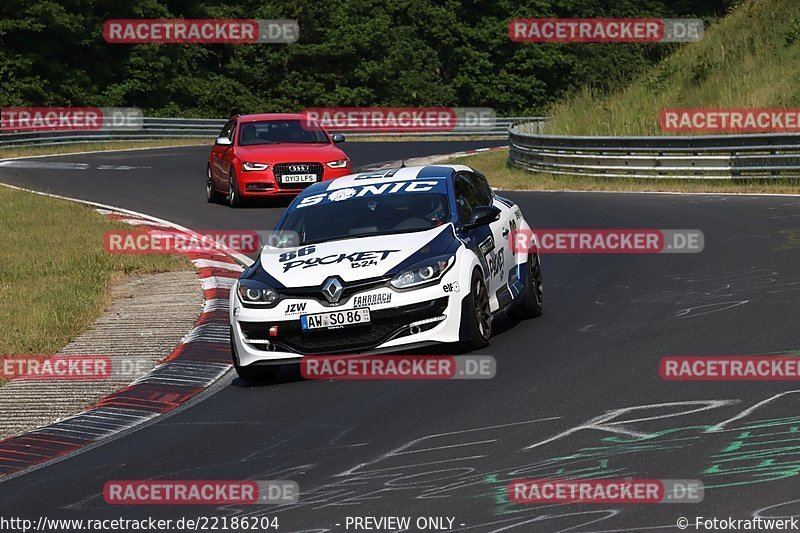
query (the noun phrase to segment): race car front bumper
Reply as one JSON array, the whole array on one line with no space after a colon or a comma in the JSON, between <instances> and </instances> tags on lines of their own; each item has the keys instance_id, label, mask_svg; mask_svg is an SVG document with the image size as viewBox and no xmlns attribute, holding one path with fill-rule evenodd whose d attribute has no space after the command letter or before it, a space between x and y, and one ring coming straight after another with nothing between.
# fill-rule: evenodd
<instances>
[{"instance_id":1,"label":"race car front bumper","mask_svg":"<svg viewBox=\"0 0 800 533\"><path fill-rule=\"evenodd\" d=\"M328 306L313 298L284 298L274 309L260 309L243 306L236 295L236 286L231 291L231 318L233 341L240 366L288 363L296 361L305 355L370 354L384 353L439 343L458 342L463 298L467 291L460 291L455 273L447 273L441 283L414 290L396 291L386 284L351 296L341 306ZM383 295L384 299L388 293L392 300L384 304L369 306L371 323L367 325L305 331L301 327L300 315L359 308L359 301L374 295ZM294 313L297 308L304 311Z\"/></svg>"}]
</instances>

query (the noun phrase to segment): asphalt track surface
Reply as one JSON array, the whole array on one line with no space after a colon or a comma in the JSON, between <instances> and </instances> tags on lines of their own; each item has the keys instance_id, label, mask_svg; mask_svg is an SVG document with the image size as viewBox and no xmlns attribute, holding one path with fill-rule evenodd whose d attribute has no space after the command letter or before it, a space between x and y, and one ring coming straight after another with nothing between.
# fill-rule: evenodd
<instances>
[{"instance_id":1,"label":"asphalt track surface","mask_svg":"<svg viewBox=\"0 0 800 533\"><path fill-rule=\"evenodd\" d=\"M545 314L523 323L500 318L490 347L480 353L494 355L498 365L495 379L422 382L329 382L300 380L296 371L284 372L276 383L247 387L231 373L184 407L146 427L49 466L0 483L0 516L83 518L172 518L206 516L278 516L281 531L345 531L346 516L453 517L455 531L676 531L677 517L698 517L739 518L800 516L800 386L789 382L675 382L659 378L659 358L671 355L744 355L800 351L798 308L800 297L800 198L727 196L507 192L506 196L521 204L527 220L542 228L688 228L704 230L706 247L699 255L545 255ZM185 148L148 152L66 156L37 160L88 164L82 171L0 167L0 180L138 210L198 229L271 227L281 209L259 206L241 210L206 204L203 195L204 148ZM283 507L108 506L100 493L108 479L292 479L300 484L299 503ZM703 503L644 505L575 504L554 506L509 504L504 495L509 480L562 477L700 479L708 486ZM346 144L358 166L392 158L383 152L440 153L476 146L434 146L430 143L374 146ZM98 170L98 165L144 166L148 169Z\"/></svg>"}]
</instances>

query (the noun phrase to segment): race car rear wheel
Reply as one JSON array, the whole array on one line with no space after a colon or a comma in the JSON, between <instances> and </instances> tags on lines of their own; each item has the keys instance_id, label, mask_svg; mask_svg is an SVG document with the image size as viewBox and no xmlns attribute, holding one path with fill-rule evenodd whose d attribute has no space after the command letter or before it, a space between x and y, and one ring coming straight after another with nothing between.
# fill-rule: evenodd
<instances>
[{"instance_id":1,"label":"race car rear wheel","mask_svg":"<svg viewBox=\"0 0 800 533\"><path fill-rule=\"evenodd\" d=\"M229 171L229 186L228 203L231 208L235 208L241 206L241 197L238 188L238 183L236 177L235 171L232 167Z\"/></svg>"},{"instance_id":2,"label":"race car rear wheel","mask_svg":"<svg viewBox=\"0 0 800 533\"><path fill-rule=\"evenodd\" d=\"M207 202L212 203L216 203L220 198L220 194L215 188L213 183L212 172L210 165L207 165L206 193L207 198Z\"/></svg>"},{"instance_id":3,"label":"race car rear wheel","mask_svg":"<svg viewBox=\"0 0 800 533\"><path fill-rule=\"evenodd\" d=\"M462 320L469 320L469 339L465 339L462 343L467 350L472 350L482 348L488 345L492 329L492 315L489 303L489 293L485 282L479 271L475 270L472 277L470 294L468 297L468 304L463 308L471 311L466 316L462 316Z\"/></svg>"},{"instance_id":4,"label":"race car rear wheel","mask_svg":"<svg viewBox=\"0 0 800 533\"><path fill-rule=\"evenodd\" d=\"M525 273L525 285L520 300L509 308L509 315L513 318L517 319L534 318L542 315L543 299L541 263L538 254L534 252L529 255L525 267L527 269Z\"/></svg>"}]
</instances>

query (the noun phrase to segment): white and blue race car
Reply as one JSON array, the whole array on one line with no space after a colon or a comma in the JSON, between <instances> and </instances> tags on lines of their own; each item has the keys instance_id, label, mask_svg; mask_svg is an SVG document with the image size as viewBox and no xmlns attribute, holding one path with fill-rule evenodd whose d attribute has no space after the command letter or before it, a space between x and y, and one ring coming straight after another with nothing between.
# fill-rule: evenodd
<instances>
[{"instance_id":1,"label":"white and blue race car","mask_svg":"<svg viewBox=\"0 0 800 533\"><path fill-rule=\"evenodd\" d=\"M241 378L254 381L274 375L280 365L298 362L305 355L386 353L439 343L461 343L461 348L474 349L486 346L492 333L492 316L505 309L516 318L540 316L542 309L542 281L540 261L534 247L513 253L510 237L515 230L530 230L517 204L494 194L483 175L467 166L451 165L397 168L351 175L309 186L290 204L257 261L244 271L230 292L231 345L235 367Z\"/></svg>"}]
</instances>

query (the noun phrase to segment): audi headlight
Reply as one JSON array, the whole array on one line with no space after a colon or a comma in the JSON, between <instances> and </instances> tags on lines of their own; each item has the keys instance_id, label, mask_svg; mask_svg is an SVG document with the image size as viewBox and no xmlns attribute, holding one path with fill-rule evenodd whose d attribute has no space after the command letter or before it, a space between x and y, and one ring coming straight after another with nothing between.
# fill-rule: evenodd
<instances>
[{"instance_id":1,"label":"audi headlight","mask_svg":"<svg viewBox=\"0 0 800 533\"><path fill-rule=\"evenodd\" d=\"M424 260L401 272L395 275L391 281L391 285L399 289L404 289L439 281L444 274L455 262L455 255L445 255Z\"/></svg>"},{"instance_id":2,"label":"audi headlight","mask_svg":"<svg viewBox=\"0 0 800 533\"><path fill-rule=\"evenodd\" d=\"M239 280L237 290L240 301L245 305L272 306L279 300L280 296L274 289L263 283L253 280Z\"/></svg>"},{"instance_id":3,"label":"audi headlight","mask_svg":"<svg viewBox=\"0 0 800 533\"><path fill-rule=\"evenodd\" d=\"M342 159L338 160L329 162L326 163L328 167L333 168L346 168L349 164L349 160L347 159Z\"/></svg>"},{"instance_id":4,"label":"audi headlight","mask_svg":"<svg viewBox=\"0 0 800 533\"><path fill-rule=\"evenodd\" d=\"M262 171L268 169L270 164L246 162L242 164L242 171Z\"/></svg>"}]
</instances>

